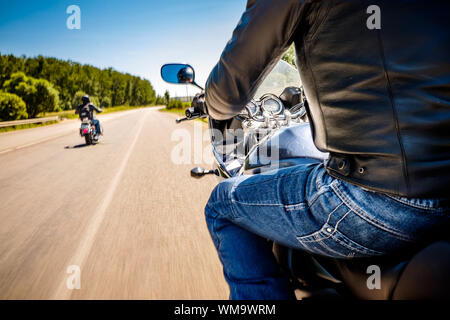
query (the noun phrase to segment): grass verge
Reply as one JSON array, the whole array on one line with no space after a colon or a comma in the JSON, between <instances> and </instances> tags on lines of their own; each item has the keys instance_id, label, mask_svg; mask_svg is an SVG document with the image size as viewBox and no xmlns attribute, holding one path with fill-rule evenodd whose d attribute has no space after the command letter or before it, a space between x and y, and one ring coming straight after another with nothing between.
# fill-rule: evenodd
<instances>
[{"instance_id":1,"label":"grass verge","mask_svg":"<svg viewBox=\"0 0 450 320\"><path fill-rule=\"evenodd\" d=\"M28 129L32 128L45 126L55 124L59 122L60 121L50 121L50 122L35 124L26 124L13 126L0 128L0 133L18 130L24 129Z\"/></svg>"},{"instance_id":2,"label":"grass verge","mask_svg":"<svg viewBox=\"0 0 450 320\"><path fill-rule=\"evenodd\" d=\"M63 118L68 119L75 119L79 117L76 113L75 115L75 110L65 110L65 111L46 113L39 114L38 117L44 117L59 116L62 120ZM144 108L154 107L156 106L117 106L113 107L106 107L101 110L103 110L102 114L115 112L133 110Z\"/></svg>"}]
</instances>

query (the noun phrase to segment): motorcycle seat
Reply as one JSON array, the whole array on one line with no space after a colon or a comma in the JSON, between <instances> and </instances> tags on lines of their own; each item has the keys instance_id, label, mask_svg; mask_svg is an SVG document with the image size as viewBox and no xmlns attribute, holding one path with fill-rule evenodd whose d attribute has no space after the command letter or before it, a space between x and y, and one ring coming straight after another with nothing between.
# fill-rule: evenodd
<instances>
[{"instance_id":1,"label":"motorcycle seat","mask_svg":"<svg viewBox=\"0 0 450 320\"><path fill-rule=\"evenodd\" d=\"M340 260L334 259L333 263L336 269L339 278L355 297L361 299L380 300L430 299L449 299L448 288L450 284L450 242L445 240L434 242L417 252L413 254L401 257L395 256L377 257L361 259ZM379 267L379 288L368 285L368 282L372 283L373 278L368 280L374 273L373 269L368 269L369 266L375 266ZM325 265L331 261L324 262Z\"/></svg>"}]
</instances>

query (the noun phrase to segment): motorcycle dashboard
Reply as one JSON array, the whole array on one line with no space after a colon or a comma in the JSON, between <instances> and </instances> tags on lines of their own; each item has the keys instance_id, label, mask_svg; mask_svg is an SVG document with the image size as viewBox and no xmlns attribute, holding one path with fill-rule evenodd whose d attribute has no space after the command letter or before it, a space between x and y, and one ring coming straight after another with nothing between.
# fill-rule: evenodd
<instances>
[{"instance_id":1,"label":"motorcycle dashboard","mask_svg":"<svg viewBox=\"0 0 450 320\"><path fill-rule=\"evenodd\" d=\"M256 101L252 100L245 106L245 110L247 111L250 116L253 116L257 114L259 110L259 108Z\"/></svg>"},{"instance_id":2,"label":"motorcycle dashboard","mask_svg":"<svg viewBox=\"0 0 450 320\"><path fill-rule=\"evenodd\" d=\"M264 121L264 117L263 114L265 113L269 114L273 116L282 114L284 109L283 103L281 101L278 97L272 94L266 94L257 100L253 99L248 103L240 113L239 116L252 119L258 121Z\"/></svg>"},{"instance_id":3,"label":"motorcycle dashboard","mask_svg":"<svg viewBox=\"0 0 450 320\"><path fill-rule=\"evenodd\" d=\"M268 95L264 95L261 99L261 108L263 112L266 112L270 114L275 115L281 114L284 108L282 103L280 99L276 96L272 94L266 94Z\"/></svg>"}]
</instances>

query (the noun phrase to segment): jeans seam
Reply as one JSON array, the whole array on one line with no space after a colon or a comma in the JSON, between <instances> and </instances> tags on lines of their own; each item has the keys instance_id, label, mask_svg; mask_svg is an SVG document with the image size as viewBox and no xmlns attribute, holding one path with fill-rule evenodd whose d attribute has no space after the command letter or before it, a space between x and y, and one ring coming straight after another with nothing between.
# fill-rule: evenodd
<instances>
[{"instance_id":1,"label":"jeans seam","mask_svg":"<svg viewBox=\"0 0 450 320\"><path fill-rule=\"evenodd\" d=\"M332 234L336 231L337 231L337 229L339 225L344 219L352 210L349 207L349 209L337 222L334 228L334 232Z\"/></svg>"},{"instance_id":2,"label":"jeans seam","mask_svg":"<svg viewBox=\"0 0 450 320\"><path fill-rule=\"evenodd\" d=\"M362 254L376 255L380 255L384 253L371 249L359 244L347 237L349 241L351 241L352 242L348 243L343 240L336 237L335 234L338 232L334 232L336 233L333 233L332 238L336 241L350 250L358 252ZM342 236L346 236L340 232L339 232ZM355 246L354 246L350 243L355 243Z\"/></svg>"},{"instance_id":3,"label":"jeans seam","mask_svg":"<svg viewBox=\"0 0 450 320\"><path fill-rule=\"evenodd\" d=\"M211 217L209 218L213 220L213 232L211 234L212 238L214 238L216 239L217 243L217 250L219 257L220 255L220 248L221 242L219 237L216 231L217 227L216 229L217 218L219 217L219 213L218 215L214 217ZM210 210L214 210L214 211L216 210L212 209ZM214 243L214 239L213 240Z\"/></svg>"},{"instance_id":4,"label":"jeans seam","mask_svg":"<svg viewBox=\"0 0 450 320\"><path fill-rule=\"evenodd\" d=\"M231 207L231 215L233 219L238 219L239 217L236 210L235 211L235 207L233 203L234 202L232 198L231 200L227 201L229 202L229 206Z\"/></svg>"},{"instance_id":5,"label":"jeans seam","mask_svg":"<svg viewBox=\"0 0 450 320\"><path fill-rule=\"evenodd\" d=\"M330 213L328 216L326 221L325 224L328 224L331 217L333 213L337 211L343 204L343 202L342 202L334 208ZM348 212L343 216L345 217L348 213ZM339 219L338 224L340 221ZM337 225L336 226L337 228Z\"/></svg>"},{"instance_id":6,"label":"jeans seam","mask_svg":"<svg viewBox=\"0 0 450 320\"><path fill-rule=\"evenodd\" d=\"M301 240L298 240L301 245L306 248L307 251L314 253L314 251L316 251L320 253L321 254L326 255L326 252L323 251L316 248L313 248L309 246L304 244Z\"/></svg>"},{"instance_id":7,"label":"jeans seam","mask_svg":"<svg viewBox=\"0 0 450 320\"><path fill-rule=\"evenodd\" d=\"M242 187L250 186L259 185L263 182L263 183L268 182L275 180L279 180L280 178L284 177L283 175L281 176L277 176L273 178L258 182L251 183L243 185ZM306 173L304 172L298 172L294 173L290 173L289 176L296 176ZM233 185L232 189L235 189L239 184L237 180Z\"/></svg>"},{"instance_id":8,"label":"jeans seam","mask_svg":"<svg viewBox=\"0 0 450 320\"><path fill-rule=\"evenodd\" d=\"M320 196L324 194L330 190L330 186L326 185L328 186L322 186L317 192L314 196L311 201L308 201L307 199L308 206L311 207L316 201Z\"/></svg>"},{"instance_id":9,"label":"jeans seam","mask_svg":"<svg viewBox=\"0 0 450 320\"><path fill-rule=\"evenodd\" d=\"M316 236L322 233L323 233L323 226L321 229L308 235L304 236L297 237L297 240L301 242L308 243L312 243L326 239L329 235L326 234L325 236L319 237L316 238ZM310 240L302 240L305 238L313 238Z\"/></svg>"},{"instance_id":10,"label":"jeans seam","mask_svg":"<svg viewBox=\"0 0 450 320\"><path fill-rule=\"evenodd\" d=\"M290 211L296 210L299 209L303 209L307 207L307 203L303 202L296 204L284 205L285 210L289 212Z\"/></svg>"},{"instance_id":11,"label":"jeans seam","mask_svg":"<svg viewBox=\"0 0 450 320\"><path fill-rule=\"evenodd\" d=\"M285 207L285 205L276 203L275 204L265 203L250 203L242 202L238 200L231 200L232 203L237 203L242 205L251 206L266 206L281 207Z\"/></svg>"},{"instance_id":12,"label":"jeans seam","mask_svg":"<svg viewBox=\"0 0 450 320\"><path fill-rule=\"evenodd\" d=\"M337 228L339 224L351 211L351 209L349 209L344 215L343 217L339 219L334 227L332 232L328 234L324 234L327 235L319 239L316 239L316 241L322 241L332 237L336 233L337 229ZM327 224L326 222L320 231L319 229L319 232L323 232L323 230ZM314 242L313 240L312 242ZM330 226L331 228L331 225Z\"/></svg>"},{"instance_id":13,"label":"jeans seam","mask_svg":"<svg viewBox=\"0 0 450 320\"><path fill-rule=\"evenodd\" d=\"M355 243L358 247L348 244L342 240L336 237L337 229L334 232L323 237L314 239L315 240L310 240L304 241L299 238L296 239L306 248L311 248L307 244L316 244L320 246L344 257L349 257L342 254L321 243L325 240L330 239L330 238L346 248L352 251L357 252L361 254L375 255L379 255L383 254L383 253L363 246L357 243L350 239L349 240ZM315 233L323 232L321 230Z\"/></svg>"},{"instance_id":14,"label":"jeans seam","mask_svg":"<svg viewBox=\"0 0 450 320\"><path fill-rule=\"evenodd\" d=\"M238 203L242 205L251 206L269 206L284 207L284 204L276 203L250 203L239 201L241 200L234 199L234 197L236 190L239 185L236 180L236 182L232 185L229 195L230 195L229 200L232 203L230 204L237 203ZM277 180L277 178L276 179L272 179L269 181L276 180ZM251 185L257 185L257 183L253 184Z\"/></svg>"},{"instance_id":15,"label":"jeans seam","mask_svg":"<svg viewBox=\"0 0 450 320\"><path fill-rule=\"evenodd\" d=\"M407 236L396 230L386 225L381 222L376 220L371 217L355 204L353 202L349 197L338 188L334 186L331 187L336 194L347 206L352 211L357 215L363 219L377 227L398 237L402 240L410 242L416 242Z\"/></svg>"},{"instance_id":16,"label":"jeans seam","mask_svg":"<svg viewBox=\"0 0 450 320\"><path fill-rule=\"evenodd\" d=\"M345 213L343 217L339 219L334 228L333 232L323 237L308 241L308 240L305 241L298 239L301 243L305 242L306 243L314 243L321 244L321 242L330 238L334 240L348 249L363 254L379 255L383 253L366 247L350 239L348 240L356 244L353 247L351 244L347 244L344 240L340 239L336 236L337 233L342 234L343 237L345 237L338 229L339 225L349 213L354 211L350 209ZM315 234L323 233L323 228ZM322 247L327 248L334 252L332 249L322 245Z\"/></svg>"},{"instance_id":17,"label":"jeans seam","mask_svg":"<svg viewBox=\"0 0 450 320\"><path fill-rule=\"evenodd\" d=\"M386 194L386 196L387 196L395 201L396 201L402 204L415 208L415 209L424 210L436 212L437 211L443 211L442 208L432 208L415 204L409 202L393 196Z\"/></svg>"},{"instance_id":18,"label":"jeans seam","mask_svg":"<svg viewBox=\"0 0 450 320\"><path fill-rule=\"evenodd\" d=\"M218 214L215 216L211 216L210 214L206 214L207 218L209 215L209 218L214 219L215 219L221 214L217 212L214 208L213 204L217 203L215 202L212 203L212 205L209 201L206 206L207 207L209 207L209 210L216 212Z\"/></svg>"},{"instance_id":19,"label":"jeans seam","mask_svg":"<svg viewBox=\"0 0 450 320\"><path fill-rule=\"evenodd\" d=\"M327 234L320 238L316 238L315 236L323 232L324 229L327 224L328 226L328 223L330 219L332 214L337 211L337 209L343 204L342 202L334 208L328 215L327 220L318 231L316 231L308 235L297 237L297 240L304 242L314 242L324 240L328 238L330 236ZM300 240L303 238L307 238L312 237L315 239L313 240Z\"/></svg>"},{"instance_id":20,"label":"jeans seam","mask_svg":"<svg viewBox=\"0 0 450 320\"><path fill-rule=\"evenodd\" d=\"M322 172L317 175L319 176L317 176L315 181L316 185L316 188L319 189L321 188L321 180L322 180L324 176L326 171L324 169ZM316 167L317 170L320 167Z\"/></svg>"},{"instance_id":21,"label":"jeans seam","mask_svg":"<svg viewBox=\"0 0 450 320\"><path fill-rule=\"evenodd\" d=\"M319 241L316 243L326 250L331 252L342 257L348 258L347 257L347 256L332 249L328 246L325 245L322 240L320 241Z\"/></svg>"},{"instance_id":22,"label":"jeans seam","mask_svg":"<svg viewBox=\"0 0 450 320\"><path fill-rule=\"evenodd\" d=\"M334 236L338 232L337 228L334 232L324 237L309 241L303 241L298 238L297 240L306 248L311 251L315 251L307 244L316 244L328 251L333 253L342 257L348 258L351 256L346 255L334 250L328 246L323 243L324 240L331 239L335 241L349 250L353 252L357 252L361 254L375 255L379 255L383 253L370 249L358 244L350 239L354 243L359 246L357 247L351 246L351 244L348 244L342 240ZM340 219L340 221L349 213L353 211L349 210L344 217ZM327 253L320 250L314 249L324 254ZM323 230L321 230L315 233L319 233Z\"/></svg>"}]
</instances>

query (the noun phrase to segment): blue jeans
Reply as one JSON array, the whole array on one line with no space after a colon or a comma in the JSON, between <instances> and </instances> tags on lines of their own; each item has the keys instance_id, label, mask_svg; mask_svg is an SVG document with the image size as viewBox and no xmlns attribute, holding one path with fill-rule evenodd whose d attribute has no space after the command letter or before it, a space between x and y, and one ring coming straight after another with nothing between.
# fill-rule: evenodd
<instances>
[{"instance_id":1,"label":"blue jeans","mask_svg":"<svg viewBox=\"0 0 450 320\"><path fill-rule=\"evenodd\" d=\"M99 134L101 133L101 129L99 120L97 119L93 119L92 121L95 126L96 134L100 135Z\"/></svg>"},{"instance_id":2,"label":"blue jeans","mask_svg":"<svg viewBox=\"0 0 450 320\"><path fill-rule=\"evenodd\" d=\"M412 199L390 196L368 191L328 175L322 163L313 161L308 163L281 169L265 174L238 177L225 180L214 189L205 209L207 225L223 266L224 275L229 285L231 299L295 299L286 275L282 274L272 253L269 239L290 247L329 257L340 258L365 257L387 254L413 245L425 238L438 226L449 222L448 215L450 209L443 207L439 200L423 199Z\"/></svg>"}]
</instances>

